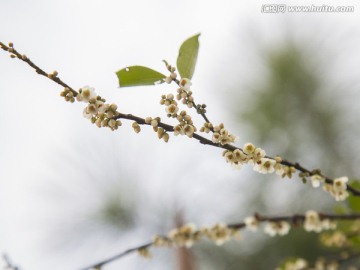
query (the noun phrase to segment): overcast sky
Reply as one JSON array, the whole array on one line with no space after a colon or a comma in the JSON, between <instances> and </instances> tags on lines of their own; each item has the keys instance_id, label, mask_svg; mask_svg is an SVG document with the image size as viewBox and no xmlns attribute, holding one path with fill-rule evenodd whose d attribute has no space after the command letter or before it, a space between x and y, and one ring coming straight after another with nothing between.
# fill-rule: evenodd
<instances>
[{"instance_id":1,"label":"overcast sky","mask_svg":"<svg viewBox=\"0 0 360 270\"><path fill-rule=\"evenodd\" d=\"M90 85L96 88L97 93L118 105L121 112L135 114L143 117L160 115L165 118L164 110L158 104L161 94L167 93L166 86L119 89L114 71L129 65L140 64L165 72L161 59L165 59L174 64L180 44L188 37L201 32L199 57L193 83L197 100L208 104L211 117L214 123L229 122L220 88L231 85L235 75L245 78L256 77L257 71L253 69L251 63L256 43L275 45L289 31L295 39L312 41L320 35L324 36L324 50L335 51L334 60L345 67L336 73L350 80L357 75L359 55L357 51L359 47L360 7L357 1L342 1L342 5L355 7L354 13L302 13L266 14L261 12L262 4L279 4L271 1L167 1L163 0L149 1L69 1L40 1L0 0L0 41L5 43L12 41L17 49L47 71L57 70L61 78L76 89L85 85ZM119 163L126 164L127 170L143 180L137 181L134 188L150 193L149 198L155 199L161 195L172 197L173 193L164 194L176 185L179 190L185 190L188 185L193 184L193 177L207 170L216 175L215 167L220 171L228 169L218 150L210 149L184 139L172 138L172 143L168 145L158 141L155 133L148 131L134 136L129 123L124 122L124 127L117 131L99 130L82 117L82 105L65 103L59 96L61 88L49 80L39 76L21 61L10 59L6 52L0 51L0 128L0 165L0 212L2 219L0 227L0 252L6 252L25 269L72 269L83 266L107 254L112 247L84 256L84 251L92 251L91 247L79 247L70 252L57 253L49 242L52 238L48 236L58 215L64 217L73 203L79 203L78 212L97 204L96 192L83 190L72 172L74 164L91 167L96 171L97 164L109 166L115 171ZM199 165L191 177L182 176L181 185L175 180L168 180L162 171L163 167L176 168L180 159L189 159L190 152L192 161L207 161ZM44 191L57 189L60 181L65 189L70 186L69 204L50 199ZM197 197L199 205L207 205L207 201L198 198L205 191L195 185L190 193L189 203ZM138 235L134 242L120 241L120 249L145 241L150 232ZM198 215L198 223L216 222L221 216L205 215ZM292 4L315 4L310 1L292 1ZM210 181L209 186L218 187L215 183L221 175ZM250 138L241 138L240 143L248 142ZM231 170L224 175L239 173ZM146 269L153 269L149 262ZM223 212L220 206L217 213ZM115 150L116 155L108 153ZM214 208L218 202L213 201Z\"/></svg>"}]
</instances>

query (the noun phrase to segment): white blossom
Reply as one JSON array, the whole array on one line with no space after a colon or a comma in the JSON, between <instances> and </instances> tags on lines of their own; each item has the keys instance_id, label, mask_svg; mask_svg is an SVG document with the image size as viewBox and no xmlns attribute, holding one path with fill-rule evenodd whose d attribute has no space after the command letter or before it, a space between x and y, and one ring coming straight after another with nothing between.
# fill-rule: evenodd
<instances>
[{"instance_id":1,"label":"white blossom","mask_svg":"<svg viewBox=\"0 0 360 270\"><path fill-rule=\"evenodd\" d=\"M334 179L332 185L327 183L323 185L323 189L328 192L334 197L336 201L342 201L346 199L349 195L347 188L348 177L342 177Z\"/></svg>"},{"instance_id":2,"label":"white blossom","mask_svg":"<svg viewBox=\"0 0 360 270\"><path fill-rule=\"evenodd\" d=\"M319 215L316 211L310 210L305 213L304 229L309 232L311 231L320 232L323 230L323 225L320 219Z\"/></svg>"},{"instance_id":3,"label":"white blossom","mask_svg":"<svg viewBox=\"0 0 360 270\"><path fill-rule=\"evenodd\" d=\"M252 216L248 217L247 216L244 220L244 222L246 226L246 228L250 230L251 231L256 232L258 230L259 226L259 222L257 218Z\"/></svg>"},{"instance_id":4,"label":"white blossom","mask_svg":"<svg viewBox=\"0 0 360 270\"><path fill-rule=\"evenodd\" d=\"M254 170L259 172L260 173L265 174L269 173L273 173L275 170L274 165L275 167L276 162L275 160L266 158L262 158L261 160L256 163L255 164L253 168Z\"/></svg>"},{"instance_id":5,"label":"white blossom","mask_svg":"<svg viewBox=\"0 0 360 270\"><path fill-rule=\"evenodd\" d=\"M183 80L182 78L179 84L181 89L185 91L189 91L192 84L191 80L187 78L183 78Z\"/></svg>"},{"instance_id":6,"label":"white blossom","mask_svg":"<svg viewBox=\"0 0 360 270\"><path fill-rule=\"evenodd\" d=\"M317 174L313 175L312 175L310 179L311 179L311 183L314 188L316 188L320 186L320 184L324 182L325 181L324 177L321 176Z\"/></svg>"},{"instance_id":7,"label":"white blossom","mask_svg":"<svg viewBox=\"0 0 360 270\"><path fill-rule=\"evenodd\" d=\"M76 98L77 98L78 101L88 102L92 99L96 100L97 94L95 92L94 88L87 86L85 86L80 89L79 93Z\"/></svg>"},{"instance_id":8,"label":"white blossom","mask_svg":"<svg viewBox=\"0 0 360 270\"><path fill-rule=\"evenodd\" d=\"M289 223L285 221L281 221L277 222L269 222L265 225L264 232L269 235L271 236L275 236L277 234L281 236L288 234L289 231L291 227Z\"/></svg>"}]
</instances>

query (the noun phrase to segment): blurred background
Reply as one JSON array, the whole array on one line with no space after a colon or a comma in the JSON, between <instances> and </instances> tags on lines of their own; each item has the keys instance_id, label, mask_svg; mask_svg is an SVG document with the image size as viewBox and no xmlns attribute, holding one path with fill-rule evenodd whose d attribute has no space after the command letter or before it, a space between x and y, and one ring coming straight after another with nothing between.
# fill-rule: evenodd
<instances>
[{"instance_id":1,"label":"blurred background","mask_svg":"<svg viewBox=\"0 0 360 270\"><path fill-rule=\"evenodd\" d=\"M223 121L226 127L240 138L239 146L251 141L272 156L278 154L311 169L320 168L329 176L359 177L359 84L360 6L357 1L342 1L341 5L354 7L354 13L261 13L263 4L282 4L265 1L254 1L247 3L236 1L97 1L0 1L0 40L5 43L12 41L15 47L48 72L58 70L60 78L76 89L88 84L110 102L117 103L121 112L144 116L167 116L159 103L161 95L177 91L174 85L119 89L115 72L123 67L139 64L164 72L163 58L175 65L179 46L187 38L201 31L200 50L193 82L194 100L208 105L208 117L216 125ZM141 134L133 133L130 122L123 121L123 127L115 132L95 127L82 117L83 104L68 104L59 97L61 88L49 80L39 76L28 66L0 51L0 127L0 163L0 251L6 253L23 269L79 269L129 248L149 241L154 234L164 234L180 223L192 222L200 226L223 222L239 222L256 212L271 215L296 214L307 210L330 211L339 206L325 193L302 183L297 176L290 180L271 175L260 175L246 166L238 172L225 163L219 149L205 146L184 137L171 137L167 145L150 129L143 126ZM188 251L160 249L153 250L154 258L149 261L132 254L109 265L103 269L176 269L180 270L225 269L272 269L287 256L302 256L311 260L327 251L321 249L315 234L304 233L302 229L293 229L288 237L270 238L262 233L242 233L242 240L217 247L205 241ZM292 1L292 5L312 5L310 1Z\"/></svg>"}]
</instances>

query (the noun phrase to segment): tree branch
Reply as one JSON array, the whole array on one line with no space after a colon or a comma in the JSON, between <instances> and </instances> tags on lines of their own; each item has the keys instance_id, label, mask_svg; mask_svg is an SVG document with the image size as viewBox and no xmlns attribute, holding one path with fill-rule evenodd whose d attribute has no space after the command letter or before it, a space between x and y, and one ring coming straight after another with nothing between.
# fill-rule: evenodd
<instances>
[{"instance_id":1,"label":"tree branch","mask_svg":"<svg viewBox=\"0 0 360 270\"><path fill-rule=\"evenodd\" d=\"M79 93L76 91L58 77L56 72L51 73L47 73L42 69L30 60L27 56L20 53L14 48L11 42L8 47L4 43L0 42L0 47L5 51L9 52L12 58L17 58L23 61L33 68L37 73L46 77L50 79L56 83L68 89L76 96ZM286 166L293 167L299 172L306 173L309 177L317 174L322 176L325 178L325 182L329 184L333 183L334 179L324 175L317 170L310 170L305 168L298 163L291 162L286 160L282 160L281 164ZM194 133L192 138L198 140L201 144L208 145L232 151L238 149L242 151L242 149L229 144L222 145L214 142L198 134ZM145 125L151 125L146 123L145 124L145 119L131 114L120 113L118 116L114 117L114 119L124 119L136 121L140 124ZM158 126L169 132L174 132L174 126L161 122L160 122ZM348 184L346 184L347 190L356 196L360 196L360 191L352 187ZM202 115L206 122L210 122L209 121L205 114ZM266 158L275 159L275 158L270 156L266 156ZM175 79L174 81L179 85L179 81Z\"/></svg>"},{"instance_id":2,"label":"tree branch","mask_svg":"<svg viewBox=\"0 0 360 270\"><path fill-rule=\"evenodd\" d=\"M256 220L260 223L269 222L273 222L277 223L282 221L289 222L293 227L298 228L300 223L304 223L305 219L306 219L306 215L302 214L298 214L287 216L269 216L261 215L255 212L254 216ZM99 269L106 264L112 262L125 256L140 250L150 248L154 246L154 241L153 241L129 249L125 251L113 256L91 265L82 269L82 270ZM320 220L328 219L333 221L338 220L353 220L360 219L360 214L352 214L340 215L334 214L318 213ZM243 229L247 226L245 222L237 222L239 223L228 224L226 228L239 230ZM170 237L162 235L161 238L166 240L171 241ZM197 231L192 234L196 234L200 231Z\"/></svg>"}]
</instances>

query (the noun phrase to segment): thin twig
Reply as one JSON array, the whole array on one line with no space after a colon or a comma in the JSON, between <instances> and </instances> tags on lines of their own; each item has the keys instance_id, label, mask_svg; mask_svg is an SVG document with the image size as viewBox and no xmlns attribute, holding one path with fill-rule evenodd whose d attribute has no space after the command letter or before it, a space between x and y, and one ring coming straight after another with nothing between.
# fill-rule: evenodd
<instances>
[{"instance_id":1,"label":"thin twig","mask_svg":"<svg viewBox=\"0 0 360 270\"><path fill-rule=\"evenodd\" d=\"M205 122L210 123L211 123L207 116L206 117L206 113L203 111L199 111L197 110L198 113L202 116L205 121ZM198 108L198 104L195 103L195 101L192 101L191 103L194 108L196 109ZM179 86L180 86L180 82L179 80L175 78L176 79L171 79ZM210 129L213 133L214 131L213 127L212 126Z\"/></svg>"},{"instance_id":2,"label":"thin twig","mask_svg":"<svg viewBox=\"0 0 360 270\"><path fill-rule=\"evenodd\" d=\"M111 257L88 267L84 268L83 269L83 270L92 269L101 269L102 266L109 263L119 259L125 256L141 249L149 248L152 244L152 242L150 242L134 248L131 248L118 254Z\"/></svg>"},{"instance_id":3,"label":"thin twig","mask_svg":"<svg viewBox=\"0 0 360 270\"><path fill-rule=\"evenodd\" d=\"M18 270L20 270L20 268L12 263L8 256L6 255L8 254L3 254L2 256L4 261L6 264L5 269Z\"/></svg>"}]
</instances>

